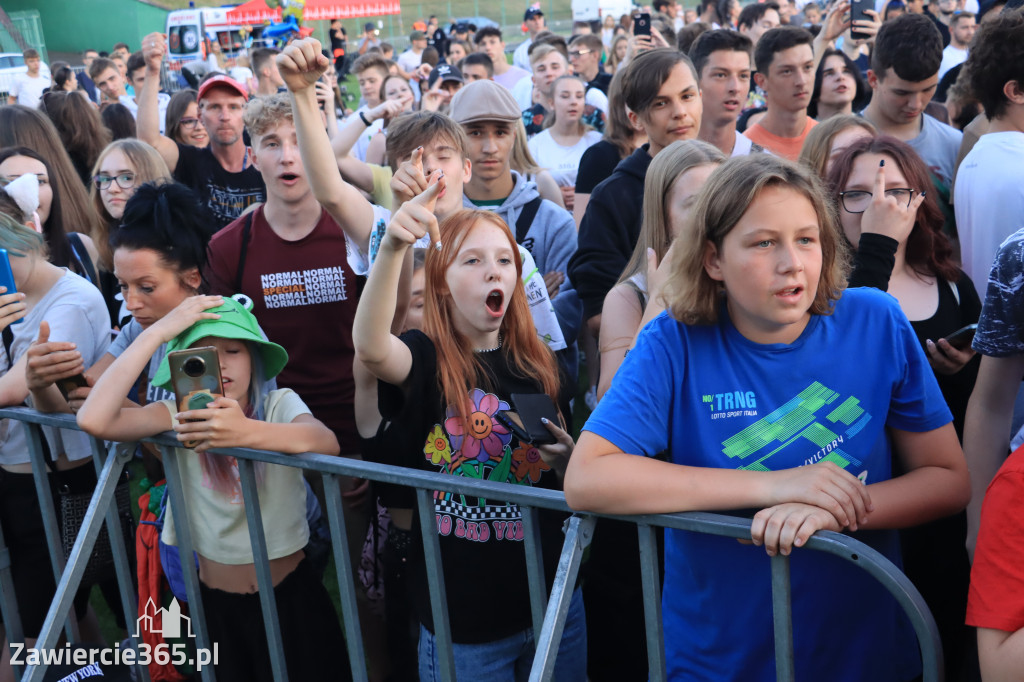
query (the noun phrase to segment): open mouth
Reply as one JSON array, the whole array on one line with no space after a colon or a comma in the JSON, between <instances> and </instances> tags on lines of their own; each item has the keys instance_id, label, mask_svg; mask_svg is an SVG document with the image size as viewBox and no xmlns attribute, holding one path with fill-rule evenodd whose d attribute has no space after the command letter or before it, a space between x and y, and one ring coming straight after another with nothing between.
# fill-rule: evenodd
<instances>
[{"instance_id":1,"label":"open mouth","mask_svg":"<svg viewBox=\"0 0 1024 682\"><path fill-rule=\"evenodd\" d=\"M292 173L285 173L280 176L281 180L287 183L293 182L299 179L299 175Z\"/></svg>"},{"instance_id":2,"label":"open mouth","mask_svg":"<svg viewBox=\"0 0 1024 682\"><path fill-rule=\"evenodd\" d=\"M801 286L795 286L777 291L776 296L786 299L799 297L805 289Z\"/></svg>"},{"instance_id":3,"label":"open mouth","mask_svg":"<svg viewBox=\"0 0 1024 682\"><path fill-rule=\"evenodd\" d=\"M485 302L486 306L493 316L501 316L504 297L503 291L498 290L492 290L488 295Z\"/></svg>"}]
</instances>

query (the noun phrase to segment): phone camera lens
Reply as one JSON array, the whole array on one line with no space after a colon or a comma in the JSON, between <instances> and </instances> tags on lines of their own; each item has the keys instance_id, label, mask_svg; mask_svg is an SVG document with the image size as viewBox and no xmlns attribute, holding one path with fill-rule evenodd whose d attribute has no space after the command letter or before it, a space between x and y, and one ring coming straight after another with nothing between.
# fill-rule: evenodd
<instances>
[{"instance_id":1,"label":"phone camera lens","mask_svg":"<svg viewBox=\"0 0 1024 682\"><path fill-rule=\"evenodd\" d=\"M203 375L205 371L205 362L202 358L193 356L187 359L183 364L182 369L187 376L195 378Z\"/></svg>"}]
</instances>

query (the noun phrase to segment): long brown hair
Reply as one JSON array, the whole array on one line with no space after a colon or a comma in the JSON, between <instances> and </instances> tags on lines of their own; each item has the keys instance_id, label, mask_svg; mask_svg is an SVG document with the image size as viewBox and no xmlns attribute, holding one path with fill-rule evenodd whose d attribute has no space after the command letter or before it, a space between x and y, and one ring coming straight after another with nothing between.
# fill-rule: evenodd
<instances>
[{"instance_id":1,"label":"long brown hair","mask_svg":"<svg viewBox=\"0 0 1024 682\"><path fill-rule=\"evenodd\" d=\"M446 274L468 234L483 221L499 227L507 238L514 257L517 279L500 327L501 350L511 371L521 377L534 380L557 403L559 386L556 362L552 353L538 337L522 282L522 262L514 236L501 218L489 211L462 209L445 218L440 225L441 251L429 249L426 257L423 329L436 347L438 382L445 403L454 408L468 430L467 393L473 382L486 382L489 378L468 339L456 329L454 319L454 302L447 287Z\"/></svg>"},{"instance_id":2,"label":"long brown hair","mask_svg":"<svg viewBox=\"0 0 1024 682\"><path fill-rule=\"evenodd\" d=\"M959 281L960 272L953 260L953 250L949 240L942 230L945 220L935 196L936 192L930 192L918 209L915 222L906 243L905 260L916 273L928 277L937 276L951 282ZM828 176L828 184L835 198L846 187L856 158L867 153L889 156L893 159L910 187L919 193L931 189L932 184L928 167L913 148L894 137L883 135L873 138L865 138L854 142L837 157Z\"/></svg>"},{"instance_id":3,"label":"long brown hair","mask_svg":"<svg viewBox=\"0 0 1024 682\"><path fill-rule=\"evenodd\" d=\"M0 147L26 147L38 153L52 170L51 180L59 189L63 222L58 227L65 232L80 232L92 236L99 226L100 217L90 207L85 186L75 170L71 160L64 148L59 135L52 122L43 112L20 105L0 106ZM58 255L51 244L51 258ZM52 262L62 266L67 263Z\"/></svg>"}]
</instances>

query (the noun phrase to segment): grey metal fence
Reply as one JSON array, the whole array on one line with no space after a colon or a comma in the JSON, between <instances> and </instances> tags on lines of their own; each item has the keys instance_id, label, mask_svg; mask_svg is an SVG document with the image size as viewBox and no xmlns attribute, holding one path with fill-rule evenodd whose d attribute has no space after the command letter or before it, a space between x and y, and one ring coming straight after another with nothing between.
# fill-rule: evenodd
<instances>
[{"instance_id":1,"label":"grey metal fence","mask_svg":"<svg viewBox=\"0 0 1024 682\"><path fill-rule=\"evenodd\" d=\"M514 502L522 507L526 561L534 632L539 633L530 679L535 682L552 679L557 649L583 555L592 535L596 514L573 514L566 523L564 543L551 593L547 594L541 550L538 509L570 512L561 493L315 454L294 455L247 449L225 449L217 451L237 458L274 679L288 680L252 463L260 461L314 471L322 474L349 657L355 682L368 680L356 605L356 592L337 477L348 476L415 488L442 679L455 681L451 635L432 493L436 490ZM54 509L47 501L41 508L57 589L35 647L54 649L63 630L71 642L78 639L68 615L103 521L107 524L127 624L136 620L137 607L126 550L119 531L113 490L128 459L93 438L93 456L99 479L79 534L65 566ZM651 516L608 516L638 524L650 676L655 682L666 679L655 527L659 526L740 539L750 539L750 520L723 515L694 512ZM890 591L908 616L919 639L926 682L942 681L942 653L935 623L918 591L892 563L872 548L842 534L819 531L808 543L805 549L830 553L860 566ZM771 563L777 679L793 681L794 669L788 556L774 556ZM39 500L51 500L38 426L78 429L71 415L49 415L18 407L0 409L0 416L29 424L29 447ZM191 529L176 462L177 439L166 434L147 440L158 445L163 454L174 521L182 556L193 556ZM9 641L18 642L23 639L15 601L9 553L0 531L0 602ZM210 649L195 563L182 564L197 649ZM45 664L15 670L22 681L37 682L45 673ZM213 668L205 667L200 674L204 682L215 680ZM139 679L150 680L146 669L138 669Z\"/></svg>"}]
</instances>

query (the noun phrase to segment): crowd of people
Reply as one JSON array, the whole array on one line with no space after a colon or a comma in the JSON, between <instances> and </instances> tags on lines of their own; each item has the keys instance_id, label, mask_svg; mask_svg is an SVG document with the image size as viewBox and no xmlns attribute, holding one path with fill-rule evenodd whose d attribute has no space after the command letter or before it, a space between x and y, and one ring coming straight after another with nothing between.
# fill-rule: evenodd
<instances>
[{"instance_id":1,"label":"crowd of people","mask_svg":"<svg viewBox=\"0 0 1024 682\"><path fill-rule=\"evenodd\" d=\"M511 51L500 29L419 21L400 55L369 24L356 41L333 21L329 50L311 37L229 58L215 50L197 88L160 92L169 46L159 32L105 54L87 50L85 75L26 50L27 69L0 110L0 236L17 292L0 287L0 403L74 415L85 434L127 443L172 429L210 639L219 645L217 680L272 680L237 462L215 449L241 447L337 455L510 485L563 491L571 508L614 515L725 510L752 518L752 544L670 529L658 538L669 679L775 679L769 557L792 554L793 634L797 678L907 682L922 674L914 630L891 596L864 571L830 555L797 551L819 529L849 533L896 563L920 591L939 625L946 680L1020 680L1024 623L1021 509L1024 435L1015 435L1024 361L1024 14L1020 0L881 0L868 10L850 2L702 0L698 8L657 0L633 16L575 23L571 37L551 32L536 6L524 12L524 41ZM520 507L504 501L436 491L433 496L457 679L525 679L535 653ZM340 479L370 680L441 679L415 496L411 489ZM255 468L283 647L290 679L347 678L349 666L342 630L325 586L324 482L318 475L267 463ZM569 606L555 664L555 680L644 680L649 676L636 526L602 518ZM25 638L39 634L55 589L23 424L3 422L0 446L0 517ZM84 433L45 432L53 490L90 491L97 483ZM202 346L220 358L217 385L198 405L179 396L169 353ZM558 564L565 514L541 512L537 528L549 588ZM84 640L101 640L86 584L73 604ZM174 508L160 518L159 554L177 558ZM137 450L150 485L166 478L158 450ZM535 400L551 403L540 434L521 422ZM95 580L115 614L123 613L113 575ZM349 73L358 82L359 104L351 111L337 85ZM174 579L166 558L140 565ZM0 680L14 680L7 647ZM139 575L140 604L153 583Z\"/></svg>"}]
</instances>

